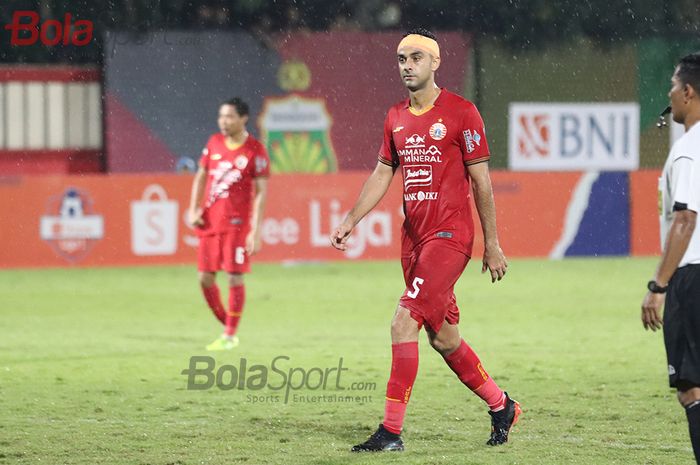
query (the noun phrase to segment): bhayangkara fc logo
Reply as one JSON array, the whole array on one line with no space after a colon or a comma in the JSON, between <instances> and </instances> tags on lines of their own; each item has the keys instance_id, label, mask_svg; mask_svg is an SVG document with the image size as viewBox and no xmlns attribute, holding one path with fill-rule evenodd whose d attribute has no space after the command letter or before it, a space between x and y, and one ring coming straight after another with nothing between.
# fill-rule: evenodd
<instances>
[{"instance_id":1,"label":"bhayangkara fc logo","mask_svg":"<svg viewBox=\"0 0 700 465\"><path fill-rule=\"evenodd\" d=\"M271 170L275 173L285 172L328 173L337 171L337 161L330 137L332 120L326 108L325 100L308 98L293 94L280 98L266 98L259 120L259 124L263 138L271 160Z\"/></svg>"}]
</instances>

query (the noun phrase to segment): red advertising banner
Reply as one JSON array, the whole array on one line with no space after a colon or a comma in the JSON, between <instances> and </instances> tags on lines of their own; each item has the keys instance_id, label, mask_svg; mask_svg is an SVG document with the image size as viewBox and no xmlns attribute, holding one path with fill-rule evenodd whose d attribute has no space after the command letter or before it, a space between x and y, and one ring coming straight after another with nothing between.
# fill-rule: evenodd
<instances>
[{"instance_id":1,"label":"red advertising banner","mask_svg":"<svg viewBox=\"0 0 700 465\"><path fill-rule=\"evenodd\" d=\"M0 210L6 218L13 218L0 229L0 267L83 266L194 263L198 238L184 221L192 179L189 175L156 175L43 176L1 179L0 184ZM265 218L262 231L263 249L256 261L293 261L343 259L343 254L330 247L328 238L332 226L340 220L355 199L367 174L366 172L329 176L276 176L271 179ZM402 219L400 212L400 183L395 183L385 200L358 226L346 255L348 258L385 259L399 256L398 233Z\"/></svg>"},{"instance_id":2,"label":"red advertising banner","mask_svg":"<svg viewBox=\"0 0 700 465\"><path fill-rule=\"evenodd\" d=\"M90 266L194 263L198 237L184 222L192 178L186 175L150 175L37 176L33 177L0 178L0 210L6 220L0 230L0 267ZM354 202L369 172L350 172L323 176L309 175L277 175L270 179L269 195L262 232L263 249L255 261L303 261L353 259L397 259L399 254L402 213L401 182L394 181L388 194L378 206L358 225L347 252L342 253L330 248L328 236ZM508 257L549 257L565 235L565 224L573 193L582 177L582 173L530 173L492 172L492 179L498 214L497 218L501 244ZM632 176L631 197L641 202L633 201L633 254L655 254L658 246L658 229L653 199L657 172ZM474 250L475 257L481 256L483 246L478 217L475 213L477 235Z\"/></svg>"},{"instance_id":3,"label":"red advertising banner","mask_svg":"<svg viewBox=\"0 0 700 465\"><path fill-rule=\"evenodd\" d=\"M659 216L659 205L658 180L661 175L660 170L643 170L630 173L631 255L659 255L661 251Z\"/></svg>"}]
</instances>

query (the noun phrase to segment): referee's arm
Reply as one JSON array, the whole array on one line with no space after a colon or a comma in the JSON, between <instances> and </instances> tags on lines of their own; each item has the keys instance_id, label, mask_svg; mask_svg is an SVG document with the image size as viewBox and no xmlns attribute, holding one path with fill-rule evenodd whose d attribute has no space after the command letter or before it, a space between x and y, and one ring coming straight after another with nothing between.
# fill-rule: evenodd
<instances>
[{"instance_id":1,"label":"referee's arm","mask_svg":"<svg viewBox=\"0 0 700 465\"><path fill-rule=\"evenodd\" d=\"M695 229L697 216L696 212L688 209L687 205L675 204L674 209L673 220L666 241L660 263L655 276L655 280L659 286L665 287L671 279L688 247L692 235Z\"/></svg>"},{"instance_id":2,"label":"referee's arm","mask_svg":"<svg viewBox=\"0 0 700 465\"><path fill-rule=\"evenodd\" d=\"M688 209L687 205L676 203L674 207L673 220L665 242L661 260L654 279L659 287L666 287L679 264L688 247L691 238L696 226L697 212ZM665 294L647 292L642 304L642 321L645 328L655 331L662 327L662 319L660 315L660 309L664 302Z\"/></svg>"}]
</instances>

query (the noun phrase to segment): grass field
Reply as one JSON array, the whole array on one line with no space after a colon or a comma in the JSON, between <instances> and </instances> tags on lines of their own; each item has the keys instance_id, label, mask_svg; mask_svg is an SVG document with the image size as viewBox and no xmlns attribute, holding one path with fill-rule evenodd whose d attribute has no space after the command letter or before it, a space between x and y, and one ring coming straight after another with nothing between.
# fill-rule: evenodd
<instances>
[{"instance_id":1,"label":"grass field","mask_svg":"<svg viewBox=\"0 0 700 465\"><path fill-rule=\"evenodd\" d=\"M382 419L384 390L390 363L389 321L403 285L398 262L328 264L291 267L257 265L248 280L248 304L240 332L242 344L236 351L215 356L217 365L270 365L277 355L280 368L334 368L343 357L342 391L336 390L334 376L325 390L301 389L285 403L281 392L268 389L188 390L185 370L191 356L208 354L202 348L220 332L200 296L193 267L0 271L0 464L387 464L693 464L684 414L667 385L662 335L644 332L639 319L639 304L655 262L645 258L554 261L513 260L506 280L493 286L472 263L456 289L462 313L461 329L466 340L477 350L488 372L524 406L524 416L505 447L486 448L490 421L483 403L462 386L424 339L420 343L420 366L405 424L405 454L351 455L347 448L367 437ZM303 402L294 396L353 395L360 400ZM365 384L366 390L349 391L353 383Z\"/></svg>"}]
</instances>

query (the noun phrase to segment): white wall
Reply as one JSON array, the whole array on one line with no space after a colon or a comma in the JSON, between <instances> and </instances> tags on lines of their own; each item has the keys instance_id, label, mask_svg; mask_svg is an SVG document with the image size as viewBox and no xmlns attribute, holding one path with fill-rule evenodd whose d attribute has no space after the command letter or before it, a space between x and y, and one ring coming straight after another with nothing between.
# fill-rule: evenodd
<instances>
[{"instance_id":1,"label":"white wall","mask_svg":"<svg viewBox=\"0 0 700 465\"><path fill-rule=\"evenodd\" d=\"M48 81L10 81L0 82L0 150L60 150L71 149L100 150L102 146L102 107L100 82L64 82Z\"/></svg>"}]
</instances>

